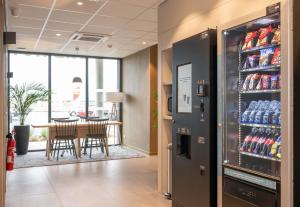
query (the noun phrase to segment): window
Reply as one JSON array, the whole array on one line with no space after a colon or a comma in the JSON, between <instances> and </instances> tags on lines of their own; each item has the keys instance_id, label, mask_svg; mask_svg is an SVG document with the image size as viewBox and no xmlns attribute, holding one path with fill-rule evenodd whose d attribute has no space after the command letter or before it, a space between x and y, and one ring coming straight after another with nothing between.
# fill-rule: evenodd
<instances>
[{"instance_id":1,"label":"window","mask_svg":"<svg viewBox=\"0 0 300 207\"><path fill-rule=\"evenodd\" d=\"M109 59L95 59L89 58L89 77L88 81L89 91L89 113L90 113L96 116L103 117L108 116L112 108L112 103L106 102L105 99L105 92L120 92L119 81L120 72L119 65L119 60ZM118 112L119 115L119 109Z\"/></svg>"},{"instance_id":2,"label":"window","mask_svg":"<svg viewBox=\"0 0 300 207\"><path fill-rule=\"evenodd\" d=\"M79 116L86 116L86 109L85 105L86 101L86 59L84 58L71 57L59 56L53 56L51 59L51 88L52 92L51 103L51 117L54 118L60 117Z\"/></svg>"},{"instance_id":3,"label":"window","mask_svg":"<svg viewBox=\"0 0 300 207\"><path fill-rule=\"evenodd\" d=\"M28 84L32 82L38 83L42 83L48 89L48 56L44 55L30 54L24 54L10 53L10 72L13 72L13 78L10 79L10 85L13 86L17 85ZM25 124L31 125L32 124L42 124L48 122L48 101L42 101L32 106L32 110L25 121ZM30 139L29 150L34 150L42 148L44 149L45 145L38 144L45 141L48 133L46 129L42 129L30 128ZM15 124L16 125L20 124L18 115L14 108L10 108L10 124L11 130Z\"/></svg>"}]
</instances>

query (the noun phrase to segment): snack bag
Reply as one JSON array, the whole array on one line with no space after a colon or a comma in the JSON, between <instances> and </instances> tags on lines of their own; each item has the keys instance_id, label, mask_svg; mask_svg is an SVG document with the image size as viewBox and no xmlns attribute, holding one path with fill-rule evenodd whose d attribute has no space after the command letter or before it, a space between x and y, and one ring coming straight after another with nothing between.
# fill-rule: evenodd
<instances>
[{"instance_id":1,"label":"snack bag","mask_svg":"<svg viewBox=\"0 0 300 207\"><path fill-rule=\"evenodd\" d=\"M249 85L251 78L253 75L254 74L250 74L248 75L247 75L244 81L242 89L243 90L245 91L248 90Z\"/></svg>"},{"instance_id":2,"label":"snack bag","mask_svg":"<svg viewBox=\"0 0 300 207\"><path fill-rule=\"evenodd\" d=\"M253 137L250 133L247 137L246 135L246 138L245 138L243 143L241 147L240 146L240 151L243 152L243 151L247 151L251 143L251 141Z\"/></svg>"},{"instance_id":3,"label":"snack bag","mask_svg":"<svg viewBox=\"0 0 300 207\"><path fill-rule=\"evenodd\" d=\"M253 153L258 154L260 153L266 140L266 137L261 137L258 141L256 145L256 147L253 152Z\"/></svg>"},{"instance_id":4,"label":"snack bag","mask_svg":"<svg viewBox=\"0 0 300 207\"><path fill-rule=\"evenodd\" d=\"M281 89L281 75L279 73L278 78L278 89Z\"/></svg>"},{"instance_id":5,"label":"snack bag","mask_svg":"<svg viewBox=\"0 0 300 207\"><path fill-rule=\"evenodd\" d=\"M254 74L252 75L249 83L248 90L254 90L255 89L258 82L259 82L260 76L260 75L256 73L257 74Z\"/></svg>"},{"instance_id":6,"label":"snack bag","mask_svg":"<svg viewBox=\"0 0 300 207\"><path fill-rule=\"evenodd\" d=\"M280 27L279 27L277 28L276 28L274 32L273 31L274 35L272 39L271 44L280 44L281 40Z\"/></svg>"},{"instance_id":7,"label":"snack bag","mask_svg":"<svg viewBox=\"0 0 300 207\"><path fill-rule=\"evenodd\" d=\"M249 119L249 114L250 116L251 111L247 110L242 114L241 119L241 123L247 123Z\"/></svg>"},{"instance_id":8,"label":"snack bag","mask_svg":"<svg viewBox=\"0 0 300 207\"><path fill-rule=\"evenodd\" d=\"M264 114L262 110L258 110L260 111L256 111L258 112L256 113L254 123L259 124L263 121L262 120Z\"/></svg>"},{"instance_id":9,"label":"snack bag","mask_svg":"<svg viewBox=\"0 0 300 207\"><path fill-rule=\"evenodd\" d=\"M272 59L271 62L272 65L277 65L281 64L281 54L279 46L275 51Z\"/></svg>"},{"instance_id":10,"label":"snack bag","mask_svg":"<svg viewBox=\"0 0 300 207\"><path fill-rule=\"evenodd\" d=\"M261 79L260 77L258 84L257 82L256 90L262 90L262 79L263 75L262 74Z\"/></svg>"},{"instance_id":11,"label":"snack bag","mask_svg":"<svg viewBox=\"0 0 300 207\"><path fill-rule=\"evenodd\" d=\"M258 112L256 110L252 110L250 114L249 115L248 122L250 123L254 123L256 114Z\"/></svg>"},{"instance_id":12,"label":"snack bag","mask_svg":"<svg viewBox=\"0 0 300 207\"><path fill-rule=\"evenodd\" d=\"M242 46L242 50L245 50L250 49L254 47L258 32L257 34L257 31L253 31L255 32L251 32L247 33L247 34L245 38L244 45Z\"/></svg>"},{"instance_id":13,"label":"snack bag","mask_svg":"<svg viewBox=\"0 0 300 207\"><path fill-rule=\"evenodd\" d=\"M271 120L271 124L275 125L279 125L279 123L280 111L277 109L273 114Z\"/></svg>"},{"instance_id":14,"label":"snack bag","mask_svg":"<svg viewBox=\"0 0 300 207\"><path fill-rule=\"evenodd\" d=\"M270 86L272 86L269 88L274 89L278 89L279 87L278 88L279 79L278 81L279 76L277 75L272 75L271 78L271 82Z\"/></svg>"},{"instance_id":15,"label":"snack bag","mask_svg":"<svg viewBox=\"0 0 300 207\"><path fill-rule=\"evenodd\" d=\"M263 124L270 124L271 121L272 111L268 110L266 110L263 116L262 121Z\"/></svg>"},{"instance_id":16,"label":"snack bag","mask_svg":"<svg viewBox=\"0 0 300 207\"><path fill-rule=\"evenodd\" d=\"M278 137L275 143L273 144L269 153L269 157L274 157L277 153L278 149L281 144L281 137Z\"/></svg>"},{"instance_id":17,"label":"snack bag","mask_svg":"<svg viewBox=\"0 0 300 207\"><path fill-rule=\"evenodd\" d=\"M244 64L243 69L254 68L258 66L259 60L259 55L249 55L249 57L248 55Z\"/></svg>"},{"instance_id":18,"label":"snack bag","mask_svg":"<svg viewBox=\"0 0 300 207\"><path fill-rule=\"evenodd\" d=\"M251 153L253 152L256 147L256 145L260 138L259 136L254 136L251 141L250 147L248 148L248 152Z\"/></svg>"},{"instance_id":19,"label":"snack bag","mask_svg":"<svg viewBox=\"0 0 300 207\"><path fill-rule=\"evenodd\" d=\"M259 36L256 46L258 47L260 46L264 46L269 44L271 40L271 36L273 35L272 30L271 24L269 27L263 28L260 29L259 32L260 33Z\"/></svg>"},{"instance_id":20,"label":"snack bag","mask_svg":"<svg viewBox=\"0 0 300 207\"><path fill-rule=\"evenodd\" d=\"M280 159L281 159L281 144L278 148L278 151L276 157Z\"/></svg>"},{"instance_id":21,"label":"snack bag","mask_svg":"<svg viewBox=\"0 0 300 207\"><path fill-rule=\"evenodd\" d=\"M274 53L274 48L267 48L269 49L264 49L260 50L260 55L259 66L261 67L268 66L270 64L272 57Z\"/></svg>"},{"instance_id":22,"label":"snack bag","mask_svg":"<svg viewBox=\"0 0 300 207\"><path fill-rule=\"evenodd\" d=\"M265 90L270 89L270 75L262 75L262 79L261 77L262 81L262 90Z\"/></svg>"}]
</instances>

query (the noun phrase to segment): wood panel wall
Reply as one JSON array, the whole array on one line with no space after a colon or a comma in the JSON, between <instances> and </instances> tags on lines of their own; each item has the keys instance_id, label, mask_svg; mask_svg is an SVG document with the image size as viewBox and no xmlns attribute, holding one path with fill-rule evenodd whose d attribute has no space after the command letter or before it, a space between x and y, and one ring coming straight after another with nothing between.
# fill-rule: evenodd
<instances>
[{"instance_id":1,"label":"wood panel wall","mask_svg":"<svg viewBox=\"0 0 300 207\"><path fill-rule=\"evenodd\" d=\"M124 144L148 154L152 155L157 153L157 128L156 124L157 102L157 45L152 47L148 48L129 56L123 59L123 68L122 86L123 90L126 94L126 100L123 104L123 136Z\"/></svg>"}]
</instances>

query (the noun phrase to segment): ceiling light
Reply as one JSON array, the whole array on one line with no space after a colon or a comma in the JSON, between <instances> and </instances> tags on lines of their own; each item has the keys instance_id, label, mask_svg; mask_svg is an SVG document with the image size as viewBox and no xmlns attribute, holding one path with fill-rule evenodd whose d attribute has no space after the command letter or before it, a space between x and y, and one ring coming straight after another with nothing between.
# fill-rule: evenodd
<instances>
[{"instance_id":1,"label":"ceiling light","mask_svg":"<svg viewBox=\"0 0 300 207\"><path fill-rule=\"evenodd\" d=\"M59 37L62 35L59 33L57 33L56 36Z\"/></svg>"},{"instance_id":2,"label":"ceiling light","mask_svg":"<svg viewBox=\"0 0 300 207\"><path fill-rule=\"evenodd\" d=\"M85 3L79 1L80 2L75 3L80 6L81 6Z\"/></svg>"},{"instance_id":3,"label":"ceiling light","mask_svg":"<svg viewBox=\"0 0 300 207\"><path fill-rule=\"evenodd\" d=\"M143 40L142 44L145 45L148 43L144 41Z\"/></svg>"}]
</instances>

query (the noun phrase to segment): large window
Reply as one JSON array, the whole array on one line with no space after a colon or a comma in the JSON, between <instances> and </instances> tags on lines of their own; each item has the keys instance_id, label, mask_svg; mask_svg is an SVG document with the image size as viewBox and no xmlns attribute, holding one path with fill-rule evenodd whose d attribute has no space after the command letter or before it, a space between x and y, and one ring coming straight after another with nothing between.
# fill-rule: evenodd
<instances>
[{"instance_id":1,"label":"large window","mask_svg":"<svg viewBox=\"0 0 300 207\"><path fill-rule=\"evenodd\" d=\"M50 118L61 117L69 117L73 116L84 117L88 116L109 117L113 104L105 101L105 92L120 92L120 60L116 59L108 59L70 56L43 54L10 52L9 71L13 73L13 78L10 79L10 85L13 86L17 84L29 83L33 82L37 83L41 83L47 88L51 89L51 100L37 103L33 106L25 124L43 124L48 122ZM29 150L38 150L45 149L45 141L49 131L42 129L31 128ZM9 114L10 126L11 130L14 125L19 124L18 114L12 107ZM117 104L118 115L121 115L119 103Z\"/></svg>"},{"instance_id":2,"label":"large window","mask_svg":"<svg viewBox=\"0 0 300 207\"><path fill-rule=\"evenodd\" d=\"M86 116L86 66L86 59L84 58L57 56L56 56L51 57L51 88L52 92L51 105L51 118L59 117L80 116Z\"/></svg>"},{"instance_id":3,"label":"large window","mask_svg":"<svg viewBox=\"0 0 300 207\"><path fill-rule=\"evenodd\" d=\"M120 92L119 81L119 61L110 59L89 59L89 79L88 83L89 89L89 112L99 117L108 116L112 108L112 103L106 102L105 97L106 92Z\"/></svg>"},{"instance_id":4,"label":"large window","mask_svg":"<svg viewBox=\"0 0 300 207\"><path fill-rule=\"evenodd\" d=\"M48 56L44 55L19 54L11 53L10 56L10 70L13 74L13 78L10 79L10 85L14 87L16 85L20 86L24 84L29 84L33 82L43 84L48 89ZM31 125L32 124L40 124L48 122L48 101L41 101L34 105L26 120L25 119L25 124ZM29 150L39 149L45 145L40 145L40 142L45 142L47 135L47 129L40 129L30 128L30 139ZM10 124L11 130L14 125L19 125L19 117L17 113L14 108L11 108L10 113Z\"/></svg>"}]
</instances>

